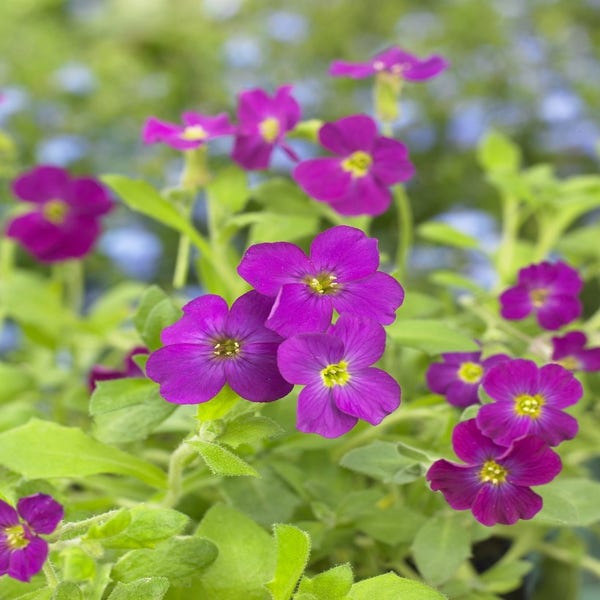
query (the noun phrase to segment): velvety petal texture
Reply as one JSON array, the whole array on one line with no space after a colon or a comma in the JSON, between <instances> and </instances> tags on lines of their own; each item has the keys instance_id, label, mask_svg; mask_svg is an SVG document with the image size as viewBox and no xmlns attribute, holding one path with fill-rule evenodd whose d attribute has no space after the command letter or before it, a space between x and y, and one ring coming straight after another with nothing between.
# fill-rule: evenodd
<instances>
[{"instance_id":1,"label":"velvety petal texture","mask_svg":"<svg viewBox=\"0 0 600 600\"><path fill-rule=\"evenodd\" d=\"M6 235L18 241L32 255L41 262L48 263L83 258L91 249L101 232L100 217L113 209L113 204L108 193L100 183L89 177L72 179L64 169L50 166L39 166L23 174L14 181L12 186L14 194L20 199L32 203L32 212L20 215L12 219L7 226Z\"/></svg>"}]
</instances>

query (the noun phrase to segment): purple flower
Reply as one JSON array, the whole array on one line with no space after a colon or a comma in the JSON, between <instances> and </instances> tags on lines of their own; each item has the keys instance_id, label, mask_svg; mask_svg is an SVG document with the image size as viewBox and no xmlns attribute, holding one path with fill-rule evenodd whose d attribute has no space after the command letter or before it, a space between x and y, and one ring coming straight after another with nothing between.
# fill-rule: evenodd
<instances>
[{"instance_id":1,"label":"purple flower","mask_svg":"<svg viewBox=\"0 0 600 600\"><path fill-rule=\"evenodd\" d=\"M172 124L158 120L154 117L150 117L145 123L142 133L143 143L148 144L162 142L178 150L187 150L195 148L214 138L229 135L235 133L235 127L230 124L228 115L224 113L213 116L208 116L194 112L185 112L182 116L183 125Z\"/></svg>"},{"instance_id":2,"label":"purple flower","mask_svg":"<svg viewBox=\"0 0 600 600\"><path fill-rule=\"evenodd\" d=\"M517 285L503 292L500 297L502 317L511 320L519 320L525 318L532 312L536 314L539 325L543 328L549 330L556 330L580 316L582 308L578 295L581 290L583 283L577 271L563 262L553 263L545 262L528 266L519 271Z\"/></svg>"},{"instance_id":3,"label":"purple flower","mask_svg":"<svg viewBox=\"0 0 600 600\"><path fill-rule=\"evenodd\" d=\"M23 582L29 582L32 576L40 571L48 555L48 543L37 534L49 534L53 532L64 515L63 507L50 496L40 493L22 498L18 501L16 509L0 499L0 575L6 575Z\"/></svg>"},{"instance_id":4,"label":"purple flower","mask_svg":"<svg viewBox=\"0 0 600 600\"><path fill-rule=\"evenodd\" d=\"M6 233L8 237L16 239L36 258L42 262L49 263L68 259L81 258L89 252L101 231L99 217L107 213L113 208L113 204L107 192L95 179L86 177L71 179L66 170L52 166L38 166L14 180L12 186L13 193L21 200L33 203L34 211L16 217L9 222Z\"/></svg>"},{"instance_id":5,"label":"purple flower","mask_svg":"<svg viewBox=\"0 0 600 600\"><path fill-rule=\"evenodd\" d=\"M293 387L283 379L277 368L276 351L283 338L263 325L272 306L272 300L251 290L238 298L228 310L226 300L216 295L206 295L193 300L183 307L184 315L180 320L163 330L161 338L165 346L152 353L149 358L146 367L148 376L160 384L161 395L170 402L178 404L195 404L205 402L216 396L226 383L240 396L248 400L258 402L269 402L287 395Z\"/></svg>"},{"instance_id":6,"label":"purple flower","mask_svg":"<svg viewBox=\"0 0 600 600\"><path fill-rule=\"evenodd\" d=\"M425 59L420 59L396 46L383 51L366 62L350 62L337 60L332 63L329 70L329 75L349 77L355 79L362 79L380 73L390 74L409 81L422 81L430 79L436 76L446 69L449 65L448 61L439 55L434 55Z\"/></svg>"},{"instance_id":7,"label":"purple flower","mask_svg":"<svg viewBox=\"0 0 600 600\"><path fill-rule=\"evenodd\" d=\"M587 338L583 332L577 331L572 331L561 337L553 337L552 340L553 347L552 360L558 363L565 368L574 371L578 370L587 371L596 371L600 370L600 347L586 348Z\"/></svg>"},{"instance_id":8,"label":"purple flower","mask_svg":"<svg viewBox=\"0 0 600 600\"><path fill-rule=\"evenodd\" d=\"M325 333L300 334L283 341L278 351L278 365L283 376L291 383L305 385L298 398L297 427L300 431L317 434L330 438L338 437L353 428L359 418L376 425L399 406L401 393L398 383L387 372L370 366L381 357L385 349L385 332L382 326L368 318L343 313L334 325Z\"/></svg>"},{"instance_id":9,"label":"purple flower","mask_svg":"<svg viewBox=\"0 0 600 600\"><path fill-rule=\"evenodd\" d=\"M239 123L236 135L232 158L247 170L254 170L265 169L269 166L270 158L274 148L278 146L284 150L292 160L297 160L297 156L284 140L285 134L294 128L299 121L301 112L299 104L291 95L292 86L286 85L278 88L271 99L263 89L251 89L240 94L237 112Z\"/></svg>"},{"instance_id":10,"label":"purple flower","mask_svg":"<svg viewBox=\"0 0 600 600\"><path fill-rule=\"evenodd\" d=\"M339 213L345 215L378 215L386 211L390 204L392 198L389 186L409 179L414 174L414 168L408 157L408 151L405 145L396 140L378 135L376 122L367 115L353 115L334 122L324 124L318 132L321 145L338 156L312 159L307 160L296 166L292 174L294 179L307 194L319 201L328 203Z\"/></svg>"},{"instance_id":11,"label":"purple flower","mask_svg":"<svg viewBox=\"0 0 600 600\"><path fill-rule=\"evenodd\" d=\"M462 465L443 460L436 461L427 472L426 478L430 483L432 490L441 491L449 505L456 510L471 509L475 518L484 525L492 526L498 523L510 525L521 519L530 519L542 509L542 498L529 487L549 483L561 470L561 461L557 454L546 446L543 440L532 435L514 441L509 448L498 445L479 431L474 419L459 423L454 430L452 439L455 454L467 464Z\"/></svg>"},{"instance_id":12,"label":"purple flower","mask_svg":"<svg viewBox=\"0 0 600 600\"><path fill-rule=\"evenodd\" d=\"M497 444L508 446L516 439L528 435L538 436L551 446L557 445L564 440L571 439L576 435L578 428L577 420L561 410L576 403L583 394L582 384L568 371L558 364L550 364L539 368L533 361L521 359L503 361L489 370L482 383L484 391L496 402L483 405L476 416L477 423L482 432L493 439Z\"/></svg>"},{"instance_id":13,"label":"purple flower","mask_svg":"<svg viewBox=\"0 0 600 600\"><path fill-rule=\"evenodd\" d=\"M353 313L366 316L386 325L394 322L396 309L402 304L404 293L402 286L391 276L377 270L379 263L378 243L376 239L367 237L363 231L349 226L336 226L317 235L312 243L309 257L296 245L286 242L262 243L251 246L246 252L238 268L238 273L260 293L275 298L275 302L266 322L267 326L285 337L298 333L324 332L331 322L334 308L338 313Z\"/></svg>"},{"instance_id":14,"label":"purple flower","mask_svg":"<svg viewBox=\"0 0 600 600\"><path fill-rule=\"evenodd\" d=\"M442 353L443 362L430 364L426 374L427 384L430 390L438 394L444 395L450 404L462 408L479 403L478 389L483 376L491 367L500 362L509 359L508 355L500 354L491 356L481 361L481 352Z\"/></svg>"},{"instance_id":15,"label":"purple flower","mask_svg":"<svg viewBox=\"0 0 600 600\"><path fill-rule=\"evenodd\" d=\"M141 354L148 354L148 348L140 346L132 349L125 357L123 369L114 369L101 365L94 365L91 370L88 377L88 384L90 391L95 390L96 382L131 377L144 377L143 372L133 359L133 356Z\"/></svg>"}]
</instances>

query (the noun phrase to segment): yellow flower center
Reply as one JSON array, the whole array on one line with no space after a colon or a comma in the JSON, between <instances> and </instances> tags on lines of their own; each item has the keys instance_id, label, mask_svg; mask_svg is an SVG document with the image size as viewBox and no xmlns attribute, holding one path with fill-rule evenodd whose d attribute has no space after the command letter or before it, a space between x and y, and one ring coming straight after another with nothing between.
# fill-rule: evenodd
<instances>
[{"instance_id":1,"label":"yellow flower center","mask_svg":"<svg viewBox=\"0 0 600 600\"><path fill-rule=\"evenodd\" d=\"M208 133L202 126L198 125L192 125L186 127L182 133L180 134L180 138L187 141L202 141L208 137Z\"/></svg>"},{"instance_id":2,"label":"yellow flower center","mask_svg":"<svg viewBox=\"0 0 600 600\"><path fill-rule=\"evenodd\" d=\"M573 371L581 369L581 364L579 360L574 356L569 355L557 361L555 361L566 369Z\"/></svg>"},{"instance_id":3,"label":"yellow flower center","mask_svg":"<svg viewBox=\"0 0 600 600\"><path fill-rule=\"evenodd\" d=\"M314 277L307 276L303 281L316 293L321 295L332 294L339 291L339 285L336 281L337 277L331 274L322 273Z\"/></svg>"},{"instance_id":4,"label":"yellow flower center","mask_svg":"<svg viewBox=\"0 0 600 600\"><path fill-rule=\"evenodd\" d=\"M548 295L548 290L543 288L534 289L529 292L529 295L532 303L535 308L540 308L544 303Z\"/></svg>"},{"instance_id":5,"label":"yellow flower center","mask_svg":"<svg viewBox=\"0 0 600 600\"><path fill-rule=\"evenodd\" d=\"M23 525L16 525L3 529L6 536L6 543L11 550L19 550L25 548L29 545L30 541L25 536L25 531Z\"/></svg>"},{"instance_id":6,"label":"yellow flower center","mask_svg":"<svg viewBox=\"0 0 600 600\"><path fill-rule=\"evenodd\" d=\"M260 134L265 141L269 143L274 142L277 138L280 132L280 125L279 120L273 117L269 117L261 121L259 125L259 130Z\"/></svg>"},{"instance_id":7,"label":"yellow flower center","mask_svg":"<svg viewBox=\"0 0 600 600\"><path fill-rule=\"evenodd\" d=\"M363 151L356 151L349 156L349 157L342 161L341 165L343 170L351 173L353 177L363 177L367 174L372 163L372 157L367 153Z\"/></svg>"},{"instance_id":8,"label":"yellow flower center","mask_svg":"<svg viewBox=\"0 0 600 600\"><path fill-rule=\"evenodd\" d=\"M48 221L54 224L62 224L65 220L69 210L69 205L61 199L51 199L43 204L42 211L43 217Z\"/></svg>"},{"instance_id":9,"label":"yellow flower center","mask_svg":"<svg viewBox=\"0 0 600 600\"><path fill-rule=\"evenodd\" d=\"M214 346L213 355L219 358L232 358L239 354L240 350L240 345L238 341L228 338L216 343Z\"/></svg>"},{"instance_id":10,"label":"yellow flower center","mask_svg":"<svg viewBox=\"0 0 600 600\"><path fill-rule=\"evenodd\" d=\"M526 416L535 419L537 419L540 415L542 407L545 403L543 396L539 394L533 396L526 394L522 394L515 397L515 404L514 411L520 416Z\"/></svg>"},{"instance_id":11,"label":"yellow flower center","mask_svg":"<svg viewBox=\"0 0 600 600\"><path fill-rule=\"evenodd\" d=\"M479 473L480 481L484 483L491 483L494 485L499 485L505 482L508 474L508 470L492 460L487 460L483 465Z\"/></svg>"},{"instance_id":12,"label":"yellow flower center","mask_svg":"<svg viewBox=\"0 0 600 600\"><path fill-rule=\"evenodd\" d=\"M466 383L474 384L479 382L483 374L483 367L479 364L471 362L465 362L461 364L457 374L458 374L459 379Z\"/></svg>"},{"instance_id":13,"label":"yellow flower center","mask_svg":"<svg viewBox=\"0 0 600 600\"><path fill-rule=\"evenodd\" d=\"M348 363L344 361L341 361L336 364L331 364L326 367L320 372L324 385L328 387L332 387L336 385L344 385L350 380L350 374L347 369Z\"/></svg>"}]
</instances>

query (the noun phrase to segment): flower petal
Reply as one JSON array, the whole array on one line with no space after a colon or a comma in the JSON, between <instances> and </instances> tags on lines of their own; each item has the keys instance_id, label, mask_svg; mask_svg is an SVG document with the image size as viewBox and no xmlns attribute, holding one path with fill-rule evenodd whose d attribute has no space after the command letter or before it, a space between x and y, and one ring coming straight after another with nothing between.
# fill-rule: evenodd
<instances>
[{"instance_id":1,"label":"flower petal","mask_svg":"<svg viewBox=\"0 0 600 600\"><path fill-rule=\"evenodd\" d=\"M501 305L501 314L503 318L510 320L519 320L524 318L532 312L533 306L529 292L526 288L519 286L515 286L502 293L499 298Z\"/></svg>"},{"instance_id":2,"label":"flower petal","mask_svg":"<svg viewBox=\"0 0 600 600\"><path fill-rule=\"evenodd\" d=\"M68 172L61 168L53 166L42 165L34 168L16 178L12 184L12 190L15 195L22 200L37 203L43 203L48 200L64 198L69 186L70 180Z\"/></svg>"},{"instance_id":3,"label":"flower petal","mask_svg":"<svg viewBox=\"0 0 600 600\"><path fill-rule=\"evenodd\" d=\"M522 359L515 359L501 362L490 369L485 375L482 382L483 388L488 395L496 401L514 403L516 396L524 394L535 395L539 393L539 370L537 366L533 361Z\"/></svg>"},{"instance_id":4,"label":"flower petal","mask_svg":"<svg viewBox=\"0 0 600 600\"><path fill-rule=\"evenodd\" d=\"M4 501L0 499L0 531L6 528L19 524L19 517L16 509Z\"/></svg>"},{"instance_id":5,"label":"flower petal","mask_svg":"<svg viewBox=\"0 0 600 600\"><path fill-rule=\"evenodd\" d=\"M549 483L561 471L562 465L559 456L549 448L543 439L535 436L528 436L513 443L502 457L499 457L499 461L508 471L507 482L519 486L533 486Z\"/></svg>"},{"instance_id":6,"label":"flower petal","mask_svg":"<svg viewBox=\"0 0 600 600\"><path fill-rule=\"evenodd\" d=\"M386 334L384 328L377 322L365 317L345 313L340 315L335 324L329 328L328 333L341 339L344 344L344 359L351 364L353 369L361 369L370 366L381 358L385 349L386 341Z\"/></svg>"},{"instance_id":7,"label":"flower petal","mask_svg":"<svg viewBox=\"0 0 600 600\"><path fill-rule=\"evenodd\" d=\"M389 186L399 182L406 181L414 175L415 169L413 165L408 158L408 150L406 146L399 141L385 137L377 137L374 146L372 153L373 163L370 171L371 175L384 185Z\"/></svg>"},{"instance_id":8,"label":"flower petal","mask_svg":"<svg viewBox=\"0 0 600 600\"><path fill-rule=\"evenodd\" d=\"M355 79L359 79L368 77L374 74L375 70L371 62L371 61L362 63L358 62L351 62L339 60L334 60L329 67L329 74L332 76L343 76Z\"/></svg>"},{"instance_id":9,"label":"flower petal","mask_svg":"<svg viewBox=\"0 0 600 600\"><path fill-rule=\"evenodd\" d=\"M273 299L252 290L239 297L232 305L224 327L224 333L229 337L247 343L277 344L282 341L282 337L264 325L274 303Z\"/></svg>"},{"instance_id":10,"label":"flower petal","mask_svg":"<svg viewBox=\"0 0 600 600\"><path fill-rule=\"evenodd\" d=\"M352 181L352 177L350 173L342 169L341 164L341 160L337 158L318 158L306 160L302 162L295 167L292 173L293 178L303 190L303 191L316 200L328 202L342 198L347 193Z\"/></svg>"},{"instance_id":11,"label":"flower petal","mask_svg":"<svg viewBox=\"0 0 600 600\"><path fill-rule=\"evenodd\" d=\"M457 407L462 408L479 403L479 397L478 395L479 383L468 383L460 380L456 380L448 386L445 393L448 403Z\"/></svg>"},{"instance_id":12,"label":"flower petal","mask_svg":"<svg viewBox=\"0 0 600 600\"><path fill-rule=\"evenodd\" d=\"M334 153L345 157L356 151L363 151L370 154L377 134L377 126L374 120L370 117L364 114L358 114L342 118L336 121L324 124L319 131L319 141L325 148Z\"/></svg>"},{"instance_id":13,"label":"flower petal","mask_svg":"<svg viewBox=\"0 0 600 600\"><path fill-rule=\"evenodd\" d=\"M526 435L533 434L536 421L530 417L516 414L512 403L504 402L496 402L483 405L479 410L476 417L477 425L485 435L491 437L498 445L508 446L515 440Z\"/></svg>"},{"instance_id":14,"label":"flower petal","mask_svg":"<svg viewBox=\"0 0 600 600\"><path fill-rule=\"evenodd\" d=\"M498 523L510 525L521 519L530 519L542 509L542 501L541 497L528 488L515 486L507 482L496 486L490 483L484 484L479 493L476 497L472 507L473 514L478 521L487 526L492 526Z\"/></svg>"},{"instance_id":15,"label":"flower petal","mask_svg":"<svg viewBox=\"0 0 600 600\"><path fill-rule=\"evenodd\" d=\"M449 65L448 61L443 57L438 55L434 55L426 59L414 61L415 63L405 67L402 71L402 78L411 81L424 81L432 78L436 76L446 69Z\"/></svg>"},{"instance_id":16,"label":"flower petal","mask_svg":"<svg viewBox=\"0 0 600 600\"><path fill-rule=\"evenodd\" d=\"M387 187L369 175L353 179L351 185L343 197L331 201L331 205L334 210L340 214L350 216L368 215L375 216L382 214L388 209L391 203L392 199L391 193Z\"/></svg>"},{"instance_id":17,"label":"flower petal","mask_svg":"<svg viewBox=\"0 0 600 600\"><path fill-rule=\"evenodd\" d=\"M184 128L178 125L162 121L154 117L150 117L146 121L142 130L142 139L144 144L151 144L165 141L177 136L182 132Z\"/></svg>"},{"instance_id":18,"label":"flower petal","mask_svg":"<svg viewBox=\"0 0 600 600\"><path fill-rule=\"evenodd\" d=\"M457 380L457 374L459 365L445 362L446 363L432 363L428 368L426 374L427 387L433 392L438 394L445 395L448 387Z\"/></svg>"},{"instance_id":19,"label":"flower petal","mask_svg":"<svg viewBox=\"0 0 600 600\"><path fill-rule=\"evenodd\" d=\"M64 518L64 510L61 504L48 495L39 493L37 494L22 498L18 501L17 508L19 514L28 524L35 533L40 534L50 534L55 530L58 524Z\"/></svg>"},{"instance_id":20,"label":"flower petal","mask_svg":"<svg viewBox=\"0 0 600 600\"><path fill-rule=\"evenodd\" d=\"M69 186L68 192L64 198L73 208L73 213L78 216L89 217L96 217L109 212L115 207L106 189L93 178L79 178L72 181Z\"/></svg>"},{"instance_id":21,"label":"flower petal","mask_svg":"<svg viewBox=\"0 0 600 600\"><path fill-rule=\"evenodd\" d=\"M48 546L47 542L40 538L35 536L30 538L27 547L11 552L9 567L7 573L9 576L23 582L29 582L32 576L40 571L48 555Z\"/></svg>"},{"instance_id":22,"label":"flower petal","mask_svg":"<svg viewBox=\"0 0 600 600\"><path fill-rule=\"evenodd\" d=\"M558 409L567 407L576 403L583 395L583 386L570 371L557 364L548 364L540 368L539 375L539 392L543 397L548 405Z\"/></svg>"},{"instance_id":23,"label":"flower petal","mask_svg":"<svg viewBox=\"0 0 600 600\"><path fill-rule=\"evenodd\" d=\"M235 137L234 148L230 157L245 169L250 170L262 170L268 168L272 152L274 148L274 144L266 142L259 134L238 135Z\"/></svg>"},{"instance_id":24,"label":"flower petal","mask_svg":"<svg viewBox=\"0 0 600 600\"><path fill-rule=\"evenodd\" d=\"M435 491L441 491L449 505L456 510L470 509L482 485L477 476L479 468L475 467L459 465L443 459L434 462L429 469L426 475L426 479L430 482L431 489Z\"/></svg>"},{"instance_id":25,"label":"flower petal","mask_svg":"<svg viewBox=\"0 0 600 600\"><path fill-rule=\"evenodd\" d=\"M556 330L576 319L582 314L582 305L579 299L573 296L567 295L552 295L547 298L542 307L537 310L537 319L540 326L547 330Z\"/></svg>"},{"instance_id":26,"label":"flower petal","mask_svg":"<svg viewBox=\"0 0 600 600\"><path fill-rule=\"evenodd\" d=\"M459 423L454 428L452 436L452 443L454 451L458 457L466 463L472 465L483 465L484 462L490 459L494 459L504 453L505 449L497 444L489 437L485 435L479 427L475 419L470 419Z\"/></svg>"}]
</instances>

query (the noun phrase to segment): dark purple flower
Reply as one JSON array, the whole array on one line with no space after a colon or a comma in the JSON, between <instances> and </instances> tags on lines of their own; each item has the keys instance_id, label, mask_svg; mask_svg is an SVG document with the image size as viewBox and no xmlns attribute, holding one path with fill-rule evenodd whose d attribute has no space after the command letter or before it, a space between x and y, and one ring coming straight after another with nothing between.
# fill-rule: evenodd
<instances>
[{"instance_id":1,"label":"dark purple flower","mask_svg":"<svg viewBox=\"0 0 600 600\"><path fill-rule=\"evenodd\" d=\"M125 357L123 369L115 369L107 367L103 365L94 365L91 370L88 377L88 384L90 391L95 390L96 382L131 377L144 377L143 372L133 359L133 356L141 354L148 354L148 348L140 346L132 349Z\"/></svg>"},{"instance_id":2,"label":"dark purple flower","mask_svg":"<svg viewBox=\"0 0 600 600\"><path fill-rule=\"evenodd\" d=\"M338 437L353 428L359 418L376 425L399 406L401 393L399 384L385 371L370 366L381 357L385 349L385 332L382 326L370 319L343 313L334 325L325 333L302 334L293 336L282 343L278 351L278 364L283 377L292 383L305 385L298 398L297 426L300 431L317 434L330 438Z\"/></svg>"},{"instance_id":3,"label":"dark purple flower","mask_svg":"<svg viewBox=\"0 0 600 600\"><path fill-rule=\"evenodd\" d=\"M291 95L292 86L286 85L278 88L272 98L262 89L253 89L242 92L239 96L237 112L239 123L236 135L232 158L247 170L253 170L266 169L269 165L272 152L276 146L281 147L292 160L297 160L297 156L284 140L285 134L294 128L300 119L301 112L299 104Z\"/></svg>"},{"instance_id":4,"label":"dark purple flower","mask_svg":"<svg viewBox=\"0 0 600 600\"><path fill-rule=\"evenodd\" d=\"M161 395L170 402L181 404L195 404L205 402L216 396L226 383L241 397L254 402L269 402L287 395L293 387L283 379L277 367L276 351L283 338L263 325L272 306L272 300L254 291L250 291L238 298L228 310L226 300L216 295L206 295L195 299L183 307L184 315L180 320L163 330L161 337L164 346L151 354L146 365L146 370L149 377L160 384Z\"/></svg>"},{"instance_id":5,"label":"dark purple flower","mask_svg":"<svg viewBox=\"0 0 600 600\"><path fill-rule=\"evenodd\" d=\"M37 259L47 263L82 257L88 253L101 232L99 217L107 213L113 208L113 204L107 192L95 179L86 177L71 179L68 172L63 169L52 166L38 166L18 177L12 184L13 193L21 200L33 203L34 210L10 220L6 233L8 237L16 239Z\"/></svg>"},{"instance_id":6,"label":"dark purple flower","mask_svg":"<svg viewBox=\"0 0 600 600\"><path fill-rule=\"evenodd\" d=\"M404 293L402 286L391 276L377 270L379 263L378 243L376 239L367 237L363 231L349 226L336 226L317 235L311 245L310 258L296 245L285 242L263 243L251 246L246 252L238 268L238 273L260 293L275 298L275 302L266 322L266 326L286 337L297 333L324 332L331 322L334 308L340 314L348 312L366 316L386 325L394 322L396 309L402 304Z\"/></svg>"},{"instance_id":7,"label":"dark purple flower","mask_svg":"<svg viewBox=\"0 0 600 600\"><path fill-rule=\"evenodd\" d=\"M493 355L481 361L481 352L461 352L457 353L442 353L443 362L431 364L426 373L427 384L430 390L438 394L444 395L450 404L462 408L479 403L478 389L484 374L493 366L504 360L509 360L508 356L503 354Z\"/></svg>"},{"instance_id":8,"label":"dark purple flower","mask_svg":"<svg viewBox=\"0 0 600 600\"><path fill-rule=\"evenodd\" d=\"M208 116L194 112L185 112L182 116L183 125L171 124L152 117L147 120L142 131L142 139L145 144L150 144L161 142L179 150L187 150L195 148L214 138L229 135L235 133L235 127L230 124L228 115L224 113L213 116Z\"/></svg>"},{"instance_id":9,"label":"dark purple flower","mask_svg":"<svg viewBox=\"0 0 600 600\"><path fill-rule=\"evenodd\" d=\"M562 411L563 408L573 405L581 398L583 391L581 383L567 370L557 364L550 364L539 368L532 360L516 359L502 362L490 369L484 378L482 384L484 390L495 402L483 405L476 416L477 423L482 432L500 445L509 446L515 439L528 435L538 436L551 446L555 446L565 440L572 439L578 431L578 424L575 418Z\"/></svg>"},{"instance_id":10,"label":"dark purple flower","mask_svg":"<svg viewBox=\"0 0 600 600\"><path fill-rule=\"evenodd\" d=\"M0 499L0 576L7 574L11 577L23 582L29 582L32 576L40 571L48 555L48 543L37 534L49 534L53 532L64 515L63 507L50 496L40 493L22 498L18 501L16 509Z\"/></svg>"},{"instance_id":11,"label":"dark purple flower","mask_svg":"<svg viewBox=\"0 0 600 600\"><path fill-rule=\"evenodd\" d=\"M410 81L423 81L435 77L447 68L449 64L446 59L438 55L434 55L425 59L421 59L403 50L399 47L395 46L383 51L366 62L350 62L337 60L332 63L329 70L329 75L349 77L355 79L360 79L381 73L389 74Z\"/></svg>"},{"instance_id":12,"label":"dark purple flower","mask_svg":"<svg viewBox=\"0 0 600 600\"><path fill-rule=\"evenodd\" d=\"M582 305L578 298L583 283L581 278L576 270L563 262L553 263L545 262L528 266L519 271L517 285L503 292L500 297L502 316L507 319L518 320L525 318L532 312L536 314L539 325L548 330L555 330L579 317L582 311Z\"/></svg>"},{"instance_id":13,"label":"dark purple flower","mask_svg":"<svg viewBox=\"0 0 600 600\"><path fill-rule=\"evenodd\" d=\"M552 360L558 363L565 368L574 371L580 370L585 371L596 371L600 370L600 347L586 348L587 338L583 332L577 331L572 331L561 337L553 337L552 340L553 347Z\"/></svg>"},{"instance_id":14,"label":"dark purple flower","mask_svg":"<svg viewBox=\"0 0 600 600\"><path fill-rule=\"evenodd\" d=\"M339 213L345 215L378 215L386 211L391 202L392 198L389 186L409 179L414 174L414 168L408 157L408 151L405 145L396 140L378 135L376 122L367 115L353 115L334 122L324 124L318 132L321 145L338 156L305 160L294 168L293 177L306 193L317 200L328 203Z\"/></svg>"},{"instance_id":15,"label":"dark purple flower","mask_svg":"<svg viewBox=\"0 0 600 600\"><path fill-rule=\"evenodd\" d=\"M534 436L528 436L515 441L508 448L496 444L478 430L475 420L471 419L458 424L453 431L453 445L456 455L467 464L462 465L443 460L436 461L427 472L426 478L434 491L441 491L449 505L456 510L471 509L475 518L484 525L492 526L498 523L510 525L521 519L530 519L542 509L542 498L529 488L550 482L561 470L560 456L546 446L543 440Z\"/></svg>"}]
</instances>

